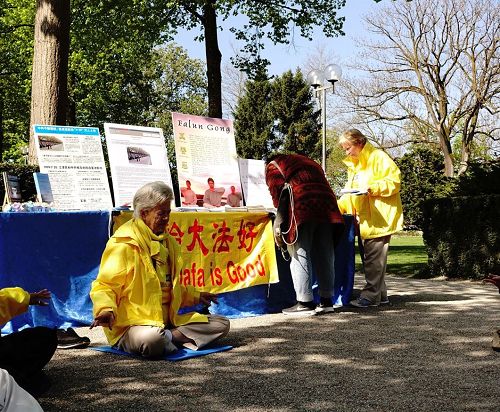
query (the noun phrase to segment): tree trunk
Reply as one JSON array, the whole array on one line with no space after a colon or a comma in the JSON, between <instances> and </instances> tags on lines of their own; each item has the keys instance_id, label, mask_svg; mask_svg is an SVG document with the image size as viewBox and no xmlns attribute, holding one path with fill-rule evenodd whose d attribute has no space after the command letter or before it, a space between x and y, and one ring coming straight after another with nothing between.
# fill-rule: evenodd
<instances>
[{"instance_id":1,"label":"tree trunk","mask_svg":"<svg viewBox=\"0 0 500 412\"><path fill-rule=\"evenodd\" d=\"M443 132L438 132L440 145L442 152L444 156L444 172L445 176L450 177L454 177L454 168L451 147L449 141L445 136Z\"/></svg>"},{"instance_id":2,"label":"tree trunk","mask_svg":"<svg viewBox=\"0 0 500 412\"><path fill-rule=\"evenodd\" d=\"M214 4L216 0L207 0L203 8L205 44L207 65L208 93L208 116L215 118L222 118L222 103L221 80L221 62L222 56L218 46L217 29L217 18Z\"/></svg>"},{"instance_id":3,"label":"tree trunk","mask_svg":"<svg viewBox=\"0 0 500 412\"><path fill-rule=\"evenodd\" d=\"M37 10L35 18L34 48L32 78L31 116L30 129L30 138L28 158L29 163L37 164L36 150L33 139L33 125L37 124L48 125L65 125L67 108L67 79L69 50L70 0L37 0Z\"/></svg>"}]
</instances>

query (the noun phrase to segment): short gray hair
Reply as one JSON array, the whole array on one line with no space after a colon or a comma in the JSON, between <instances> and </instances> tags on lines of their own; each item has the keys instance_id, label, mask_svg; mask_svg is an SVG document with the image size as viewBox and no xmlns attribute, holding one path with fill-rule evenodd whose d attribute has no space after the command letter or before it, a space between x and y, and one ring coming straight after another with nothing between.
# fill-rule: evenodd
<instances>
[{"instance_id":1,"label":"short gray hair","mask_svg":"<svg viewBox=\"0 0 500 412\"><path fill-rule=\"evenodd\" d=\"M350 129L341 134L339 138L339 144L344 144L342 143L347 142L355 146L364 146L367 141L366 137L362 132L357 129Z\"/></svg>"},{"instance_id":2,"label":"short gray hair","mask_svg":"<svg viewBox=\"0 0 500 412\"><path fill-rule=\"evenodd\" d=\"M156 181L147 184L138 189L133 198L133 210L134 208L133 216L140 219L142 210L148 210L152 209L161 203L174 200L174 194L172 188L161 181Z\"/></svg>"}]
</instances>

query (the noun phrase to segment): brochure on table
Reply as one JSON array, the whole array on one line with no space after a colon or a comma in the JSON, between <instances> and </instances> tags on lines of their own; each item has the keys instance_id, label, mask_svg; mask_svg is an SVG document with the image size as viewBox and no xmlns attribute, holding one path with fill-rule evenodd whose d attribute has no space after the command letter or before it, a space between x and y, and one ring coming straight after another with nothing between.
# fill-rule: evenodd
<instances>
[{"instance_id":1,"label":"brochure on table","mask_svg":"<svg viewBox=\"0 0 500 412\"><path fill-rule=\"evenodd\" d=\"M190 180L191 188L199 198L202 198L205 192L209 187L207 182L208 178L214 179L214 187L225 189L221 194L222 206L224 206L231 191L231 186L235 186L236 193L242 193L234 135L233 124L231 120L196 116L173 112L172 117L177 167L180 193L183 193L186 187L186 181ZM185 205L183 196L180 201Z\"/></svg>"},{"instance_id":2,"label":"brochure on table","mask_svg":"<svg viewBox=\"0 0 500 412\"><path fill-rule=\"evenodd\" d=\"M49 175L45 173L40 173L34 172L33 175L36 189L37 193L37 200L40 202L51 203L54 201L53 196Z\"/></svg>"},{"instance_id":3,"label":"brochure on table","mask_svg":"<svg viewBox=\"0 0 500 412\"><path fill-rule=\"evenodd\" d=\"M18 176L12 175L6 172L2 172L3 179L4 183L5 193L3 205L10 203L21 202L22 198L20 184L20 180Z\"/></svg>"},{"instance_id":4,"label":"brochure on table","mask_svg":"<svg viewBox=\"0 0 500 412\"><path fill-rule=\"evenodd\" d=\"M265 180L265 164L264 160L246 159L239 158L239 168L245 202L247 206L263 206L268 209L273 207L273 202Z\"/></svg>"},{"instance_id":5,"label":"brochure on table","mask_svg":"<svg viewBox=\"0 0 500 412\"><path fill-rule=\"evenodd\" d=\"M163 181L171 187L172 182L162 128L144 127L140 126L105 123L104 128L113 185L115 207L132 206L133 197L136 191L145 184L154 181Z\"/></svg>"},{"instance_id":6,"label":"brochure on table","mask_svg":"<svg viewBox=\"0 0 500 412\"><path fill-rule=\"evenodd\" d=\"M49 175L55 208L59 210L91 210L112 209L112 203L108 179L105 166L100 134L98 128L86 127L60 126L34 125L34 136L40 171Z\"/></svg>"}]
</instances>

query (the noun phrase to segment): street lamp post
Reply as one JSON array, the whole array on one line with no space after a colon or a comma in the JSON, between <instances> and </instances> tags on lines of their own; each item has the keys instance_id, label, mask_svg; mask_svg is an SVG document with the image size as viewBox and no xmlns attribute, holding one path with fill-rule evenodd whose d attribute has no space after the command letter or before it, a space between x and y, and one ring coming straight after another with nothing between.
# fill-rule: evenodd
<instances>
[{"instance_id":1,"label":"street lamp post","mask_svg":"<svg viewBox=\"0 0 500 412\"><path fill-rule=\"evenodd\" d=\"M335 82L341 78L342 72L341 68L335 64L329 64L323 71L317 70L312 70L307 76L307 82L315 90L316 98L320 93L320 101L322 124L322 167L326 174L326 90L331 89L334 94L334 88Z\"/></svg>"}]
</instances>

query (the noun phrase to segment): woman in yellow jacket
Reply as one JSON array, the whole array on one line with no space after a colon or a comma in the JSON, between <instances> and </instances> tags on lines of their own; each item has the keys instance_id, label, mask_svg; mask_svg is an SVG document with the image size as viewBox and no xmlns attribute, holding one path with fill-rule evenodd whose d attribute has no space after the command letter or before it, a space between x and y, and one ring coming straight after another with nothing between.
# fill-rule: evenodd
<instances>
[{"instance_id":1,"label":"woman in yellow jacket","mask_svg":"<svg viewBox=\"0 0 500 412\"><path fill-rule=\"evenodd\" d=\"M57 338L56 329L40 326L28 328L0 337L0 368L6 370L22 388L35 397L39 396L49 388L50 382L42 370L52 357L57 347ZM31 293L19 287L12 287L0 289L0 327L15 317L27 311L30 305L47 306L51 296L50 292L46 289Z\"/></svg>"},{"instance_id":2,"label":"woman in yellow jacket","mask_svg":"<svg viewBox=\"0 0 500 412\"><path fill-rule=\"evenodd\" d=\"M176 345L181 345L196 350L221 337L226 335L229 329L229 319L216 315L205 315L195 312L178 314L179 308L200 303L208 305L212 302L217 303L217 295L205 292L198 292L193 288L182 286L176 274L181 264L181 255L174 249L175 242L168 242L168 235L165 231L171 210L171 203L174 197L172 189L161 181L157 181L145 185L138 190L133 199L134 217L118 229L108 242L103 254L98 275L92 286L90 296L93 302L94 320L90 327L104 326L104 331L110 344L129 353L139 354L145 357L158 357L176 350Z\"/></svg>"},{"instance_id":3,"label":"woman in yellow jacket","mask_svg":"<svg viewBox=\"0 0 500 412\"><path fill-rule=\"evenodd\" d=\"M403 216L400 195L400 170L394 162L384 151L374 148L360 131L356 129L349 129L339 137L339 143L347 155L344 161L348 168L348 179L342 195L338 202L338 206L343 213L354 215L359 223L359 233L363 247L362 254L366 283L358 299L350 302L354 306L364 308L389 303L385 281L385 276L390 238L393 233L402 230L403 224Z\"/></svg>"}]
</instances>

